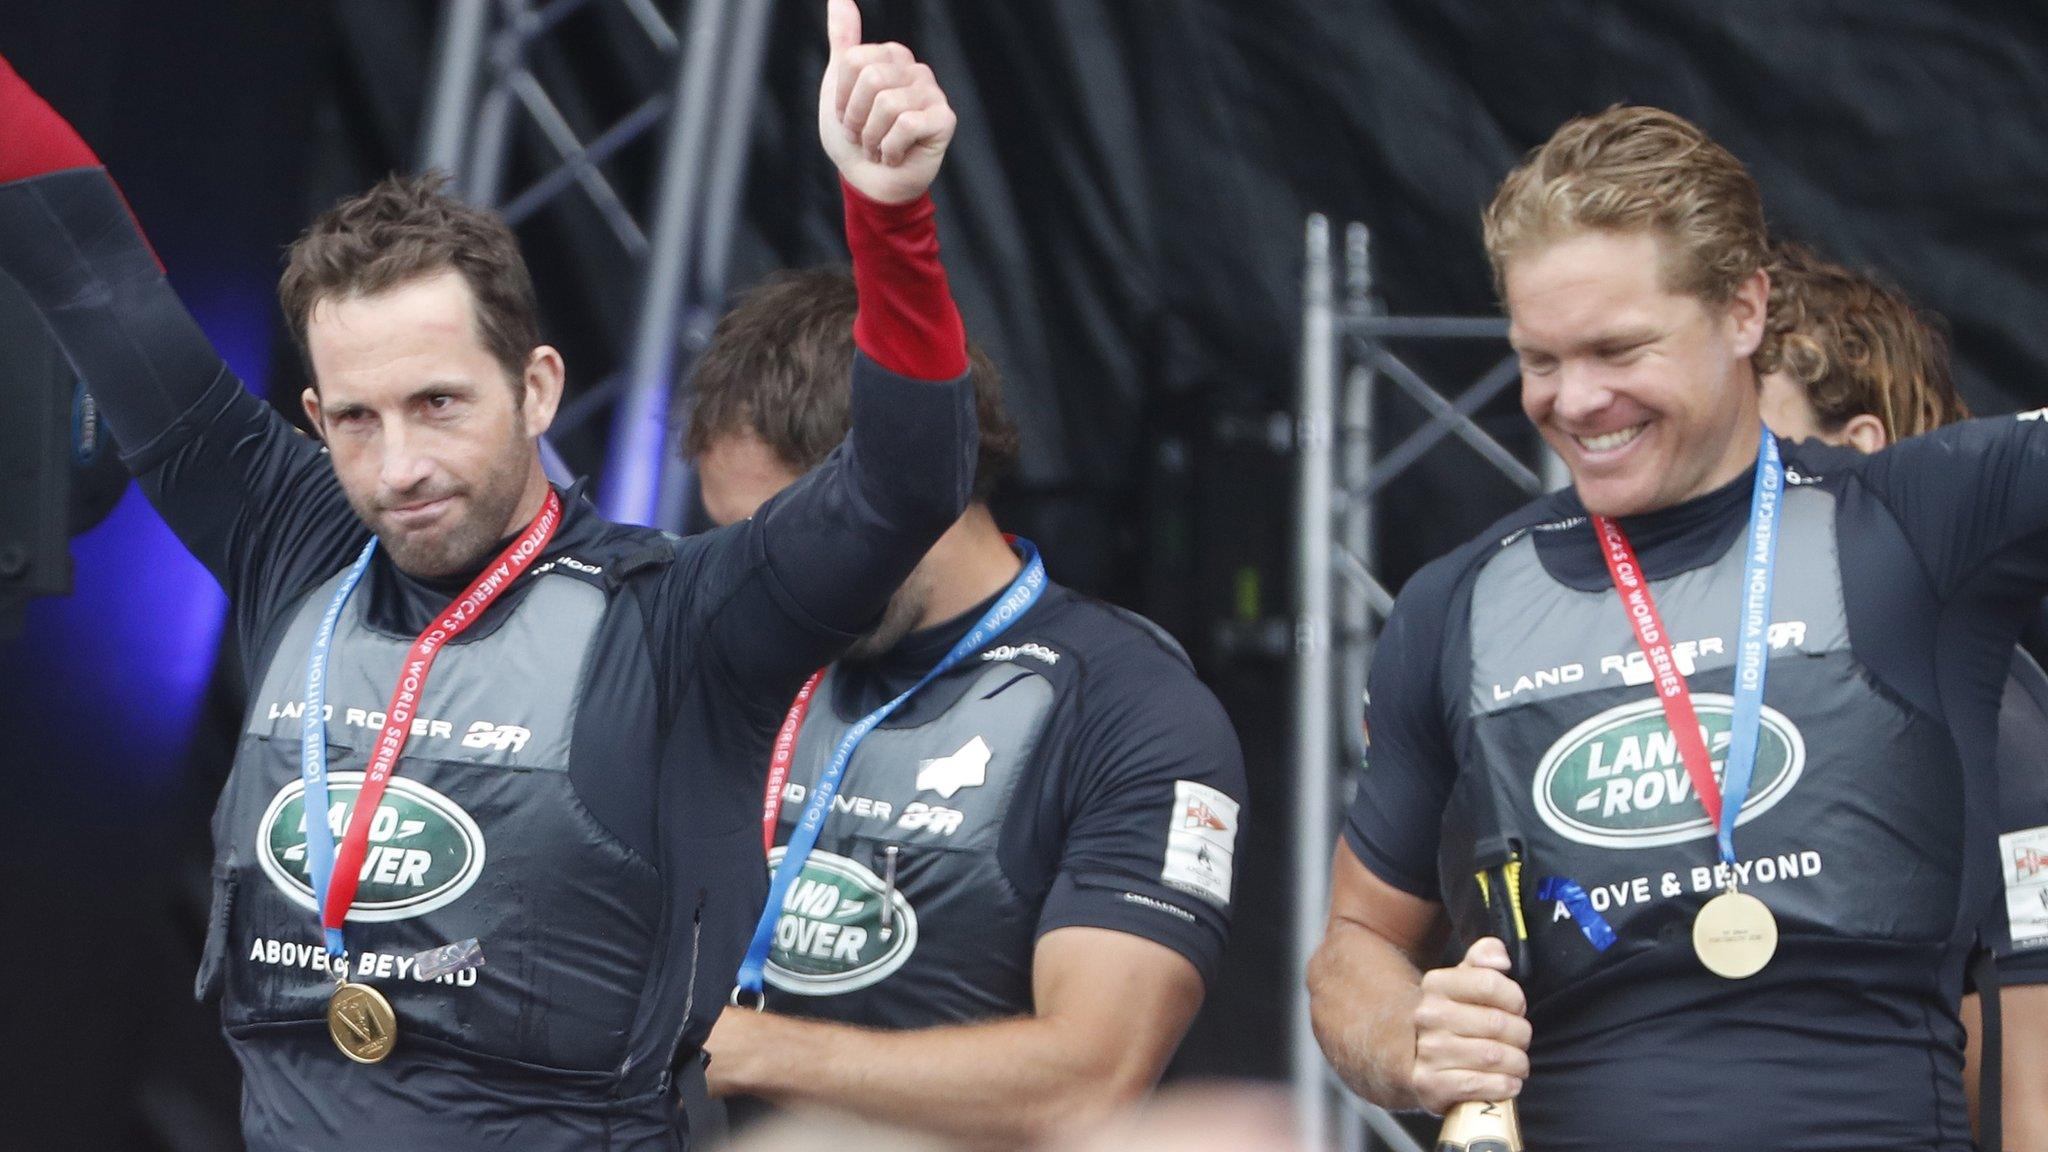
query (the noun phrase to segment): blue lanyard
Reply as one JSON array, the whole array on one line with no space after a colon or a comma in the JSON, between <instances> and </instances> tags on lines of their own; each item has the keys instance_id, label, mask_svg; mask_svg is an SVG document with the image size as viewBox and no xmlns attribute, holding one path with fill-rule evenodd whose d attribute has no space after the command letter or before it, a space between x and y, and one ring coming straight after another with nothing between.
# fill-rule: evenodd
<instances>
[{"instance_id":1,"label":"blue lanyard","mask_svg":"<svg viewBox=\"0 0 2048 1152\"><path fill-rule=\"evenodd\" d=\"M813 850L852 754L867 734L894 713L918 691L990 643L1023 616L1043 592L1047 576L1039 551L1031 542L1017 537L1014 542L1025 560L1022 571L975 626L957 642L933 668L908 689L855 723L839 741L827 766L809 794L804 811L785 848L784 857L776 869L765 906L738 974L731 1002L739 1004L743 995L751 997L756 1008L765 1002L764 985L766 965L785 898Z\"/></svg>"},{"instance_id":2,"label":"blue lanyard","mask_svg":"<svg viewBox=\"0 0 2048 1152\"><path fill-rule=\"evenodd\" d=\"M1779 514L1783 497L1784 471L1775 437L1766 429L1761 433L1748 529L1741 596L1741 608L1736 630L1737 650L1731 708L1730 735L1722 781L1722 804L1717 834L1720 858L1731 867L1735 862L1733 839L1735 826L1751 785L1759 733L1770 646L1769 633Z\"/></svg>"},{"instance_id":3,"label":"blue lanyard","mask_svg":"<svg viewBox=\"0 0 2048 1152\"><path fill-rule=\"evenodd\" d=\"M300 747L309 880L312 888L316 923L325 907L327 891L334 864L335 844L333 832L327 821L330 804L327 771L325 705L325 679L333 634L342 610L367 569L378 543L373 535L346 573L327 607L313 639L308 660ZM325 949L336 958L346 951L340 930L325 930Z\"/></svg>"}]
</instances>

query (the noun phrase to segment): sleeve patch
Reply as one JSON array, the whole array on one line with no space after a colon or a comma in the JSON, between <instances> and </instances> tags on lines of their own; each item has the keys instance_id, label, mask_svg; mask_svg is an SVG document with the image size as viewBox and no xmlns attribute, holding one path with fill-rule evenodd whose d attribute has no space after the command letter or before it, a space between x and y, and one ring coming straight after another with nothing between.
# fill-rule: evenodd
<instances>
[{"instance_id":1,"label":"sleeve patch","mask_svg":"<svg viewBox=\"0 0 2048 1152\"><path fill-rule=\"evenodd\" d=\"M1238 826L1240 804L1219 790L1191 780L1175 781L1175 800L1169 819L1166 854L1160 878L1164 884L1200 896L1222 907L1229 906L1232 883L1234 844Z\"/></svg>"},{"instance_id":2,"label":"sleeve patch","mask_svg":"<svg viewBox=\"0 0 2048 1152\"><path fill-rule=\"evenodd\" d=\"M2048 825L2000 835L2000 849L2004 872L2005 892L2012 948L2016 951L2048 947Z\"/></svg>"}]
</instances>

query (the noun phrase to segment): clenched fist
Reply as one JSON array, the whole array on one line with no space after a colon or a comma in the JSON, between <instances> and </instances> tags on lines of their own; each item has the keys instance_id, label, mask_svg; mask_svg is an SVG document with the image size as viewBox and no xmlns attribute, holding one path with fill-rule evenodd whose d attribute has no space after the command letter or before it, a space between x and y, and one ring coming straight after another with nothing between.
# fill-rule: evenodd
<instances>
[{"instance_id":1,"label":"clenched fist","mask_svg":"<svg viewBox=\"0 0 2048 1152\"><path fill-rule=\"evenodd\" d=\"M1510 964L1504 945L1495 938L1476 940L1458 966L1427 971L1421 978L1421 996L1414 1013L1417 1037L1411 1087L1425 1109L1441 1114L1464 1101L1500 1101L1516 1097L1529 1073L1528 1048L1532 1037L1523 990L1507 975Z\"/></svg>"},{"instance_id":2,"label":"clenched fist","mask_svg":"<svg viewBox=\"0 0 2048 1152\"><path fill-rule=\"evenodd\" d=\"M819 96L820 142L846 182L868 198L890 204L912 201L926 192L935 178L956 127L956 118L930 67L918 61L908 48L898 43L863 44L860 12L854 0L828 0L828 36L830 53Z\"/></svg>"}]
</instances>

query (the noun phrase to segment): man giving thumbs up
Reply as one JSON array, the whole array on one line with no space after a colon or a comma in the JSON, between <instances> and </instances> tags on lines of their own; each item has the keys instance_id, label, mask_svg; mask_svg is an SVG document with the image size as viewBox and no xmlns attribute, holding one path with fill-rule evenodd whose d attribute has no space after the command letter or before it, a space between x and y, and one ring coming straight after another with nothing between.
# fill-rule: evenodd
<instances>
[{"instance_id":1,"label":"man giving thumbs up","mask_svg":"<svg viewBox=\"0 0 2048 1152\"><path fill-rule=\"evenodd\" d=\"M1171 1057L1217 970L1228 924L1232 857L1245 798L1242 763L1226 717L1171 640L1143 619L1074 594L1047 578L1028 542L1005 540L983 501L987 476L977 476L976 500L906 581L883 618L790 714L764 831L778 881L735 996L706 1043L713 1094L855 1113L982 1146L1032 1145L1057 1127L1094 1119L1148 1090ZM818 271L765 286L735 308L698 362L691 446L712 516L737 521L815 465L837 431L825 413L845 412L848 292L842 278ZM905 210L875 205L918 197L932 177L954 122L930 69L899 44L863 44L851 0L832 5L832 61L820 94L820 135L849 183L849 235L908 248L904 231L864 232L853 220ZM948 315L874 279L870 260L857 262L859 347L887 356L869 324L879 301L900 302L906 318ZM1014 434L993 395L981 407L984 472L1014 453Z\"/></svg>"},{"instance_id":2,"label":"man giving thumbs up","mask_svg":"<svg viewBox=\"0 0 2048 1152\"><path fill-rule=\"evenodd\" d=\"M312 371L302 402L318 440L304 437L239 383L189 318L106 172L65 121L0 61L0 272L21 284L114 429L149 500L231 596L251 697L213 827L212 910L196 990L220 1003L225 1035L243 1071L242 1135L251 1152L393 1149L652 1152L677 1149L674 1078L708 1032L767 896L759 834L761 782L783 709L811 673L864 631L966 503L978 441L962 326L941 273L927 198L953 120L929 79L862 56L853 4L837 0L827 143L847 182L847 227L862 288L850 372L850 430L832 457L744 522L683 540L604 519L577 488L551 486L536 451L563 391L564 357L541 340L533 285L513 235L498 215L443 195L435 179L395 177L321 215L292 247L279 291L287 322Z\"/></svg>"}]
</instances>

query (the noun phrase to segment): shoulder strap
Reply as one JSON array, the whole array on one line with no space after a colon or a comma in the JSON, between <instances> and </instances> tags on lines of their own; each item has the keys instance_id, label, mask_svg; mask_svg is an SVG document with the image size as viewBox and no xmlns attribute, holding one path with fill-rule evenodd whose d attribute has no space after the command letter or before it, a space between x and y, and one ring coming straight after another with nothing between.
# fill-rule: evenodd
<instances>
[{"instance_id":1,"label":"shoulder strap","mask_svg":"<svg viewBox=\"0 0 2048 1152\"><path fill-rule=\"evenodd\" d=\"M642 573L662 570L675 562L674 544L670 541L660 541L627 551L611 564L607 573L614 588L623 587L627 581Z\"/></svg>"}]
</instances>

